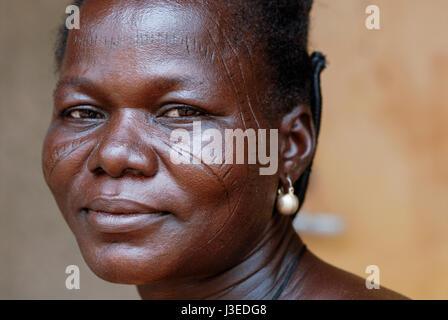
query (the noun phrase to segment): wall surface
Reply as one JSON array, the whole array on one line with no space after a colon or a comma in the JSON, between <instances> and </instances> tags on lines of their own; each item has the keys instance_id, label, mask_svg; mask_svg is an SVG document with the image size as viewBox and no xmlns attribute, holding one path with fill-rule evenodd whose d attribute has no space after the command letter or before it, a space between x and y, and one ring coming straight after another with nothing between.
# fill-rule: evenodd
<instances>
[{"instance_id":1,"label":"wall surface","mask_svg":"<svg viewBox=\"0 0 448 320\"><path fill-rule=\"evenodd\" d=\"M448 299L448 125L448 37L444 34L448 28L448 2L442 0L348 1L329 1L317 1L314 10L311 46L328 54L329 66L323 75L324 109L322 128L313 180L311 196L307 200L305 209L311 212L332 212L340 214L346 221L346 231L342 236L330 238L304 236L311 248L324 259L364 277L366 266L373 264L380 268L381 283L413 298ZM381 30L370 31L364 27L365 9L370 4L377 4L381 11Z\"/></svg>"},{"instance_id":2,"label":"wall surface","mask_svg":"<svg viewBox=\"0 0 448 320\"><path fill-rule=\"evenodd\" d=\"M448 80L448 37L444 34L448 28L448 2L443 0L368 0L316 0L313 12L311 36L311 49L323 51L328 57L329 67L323 74L324 109L321 136L310 191L304 209L312 214L324 212L339 214L346 223L346 231L340 235L331 237L303 235L309 247L324 260L362 276L367 265L378 265L381 272L381 284L414 298L448 299L448 118L448 90L444 90ZM74 239L58 210L43 179L40 166L41 145L50 117L54 83L52 50L56 28L63 20L67 1L51 0L0 0L0 298L7 299L60 299L139 298L134 287L110 284L97 278L84 263ZM68 291L65 287L65 267L73 263L81 268L81 290ZM364 25L366 6L377 4L381 11L381 30L367 30Z\"/></svg>"}]
</instances>

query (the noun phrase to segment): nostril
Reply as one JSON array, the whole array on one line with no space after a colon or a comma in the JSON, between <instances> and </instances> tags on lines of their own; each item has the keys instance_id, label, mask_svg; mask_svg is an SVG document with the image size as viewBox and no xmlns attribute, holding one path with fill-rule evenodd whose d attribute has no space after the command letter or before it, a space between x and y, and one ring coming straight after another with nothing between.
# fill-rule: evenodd
<instances>
[{"instance_id":1,"label":"nostril","mask_svg":"<svg viewBox=\"0 0 448 320\"><path fill-rule=\"evenodd\" d=\"M140 170L132 168L126 168L121 174L122 176L126 175L141 176L146 176L144 172Z\"/></svg>"},{"instance_id":2,"label":"nostril","mask_svg":"<svg viewBox=\"0 0 448 320\"><path fill-rule=\"evenodd\" d=\"M129 168L127 168L120 172L116 174L112 174L109 172L108 172L101 167L98 167L92 171L94 175L101 176L99 175L104 175L106 174L111 176L115 178L119 178L125 176L125 175L136 176L136 177L141 176L146 176L143 172L137 169Z\"/></svg>"},{"instance_id":3,"label":"nostril","mask_svg":"<svg viewBox=\"0 0 448 320\"><path fill-rule=\"evenodd\" d=\"M101 175L106 173L104 169L100 167L98 167L92 171L95 175Z\"/></svg>"}]
</instances>

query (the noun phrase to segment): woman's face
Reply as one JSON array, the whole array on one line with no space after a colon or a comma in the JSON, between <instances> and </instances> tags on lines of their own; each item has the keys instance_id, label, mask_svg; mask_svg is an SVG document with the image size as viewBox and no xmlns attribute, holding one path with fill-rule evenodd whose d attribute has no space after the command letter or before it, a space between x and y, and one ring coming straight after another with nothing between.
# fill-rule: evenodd
<instances>
[{"instance_id":1,"label":"woman's face","mask_svg":"<svg viewBox=\"0 0 448 320\"><path fill-rule=\"evenodd\" d=\"M54 96L55 104L53 118L45 141L43 153L43 168L46 180L66 221L75 235L85 260L95 273L106 280L123 283L141 284L155 280L213 274L238 263L255 245L271 219L279 175L260 175L258 164L175 164L169 155L175 143L169 139L172 131L178 128L193 132L193 121L201 121L202 130L213 128L224 134L225 129L268 128L272 126L260 112L260 98L267 88L266 76L261 73L261 58L257 50L231 40L229 13L221 7L219 19L209 13L218 11L167 1L86 1L82 9L80 30L71 30L58 83Z\"/></svg>"}]
</instances>

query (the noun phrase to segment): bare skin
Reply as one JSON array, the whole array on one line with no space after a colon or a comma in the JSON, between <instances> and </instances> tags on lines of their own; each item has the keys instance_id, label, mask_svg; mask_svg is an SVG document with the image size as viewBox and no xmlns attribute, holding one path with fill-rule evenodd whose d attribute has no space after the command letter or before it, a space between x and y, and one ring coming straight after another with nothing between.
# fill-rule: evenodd
<instances>
[{"instance_id":1,"label":"bare skin","mask_svg":"<svg viewBox=\"0 0 448 320\"><path fill-rule=\"evenodd\" d=\"M274 210L277 186L286 185L286 175L296 182L312 159L316 139L309 106L298 105L286 114L273 116L262 113L262 96L270 84L262 66L265 62L261 47L232 42L230 9L223 7L200 7L187 1L96 1L86 1L82 8L82 28L70 33L57 87L54 94L55 108L43 149L43 172L59 207L76 238L86 262L99 277L111 282L136 284L142 299L272 299L303 244L293 229L290 217L282 216ZM219 129L277 128L279 132L279 169L275 175L259 176L259 164L172 164L169 154L174 145L169 138L171 130L178 128L192 131L192 122L201 120L203 128ZM364 280L326 264L307 250L279 299L394 299L403 297L386 289L366 290Z\"/></svg>"}]
</instances>

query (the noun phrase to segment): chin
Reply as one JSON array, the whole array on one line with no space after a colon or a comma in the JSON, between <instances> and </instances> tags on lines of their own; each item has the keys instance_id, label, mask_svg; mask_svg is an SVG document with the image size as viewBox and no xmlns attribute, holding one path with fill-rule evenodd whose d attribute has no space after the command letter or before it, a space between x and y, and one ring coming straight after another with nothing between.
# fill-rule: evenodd
<instances>
[{"instance_id":1,"label":"chin","mask_svg":"<svg viewBox=\"0 0 448 320\"><path fill-rule=\"evenodd\" d=\"M141 285L147 283L164 279L169 276L164 265L162 257L146 252L140 248L133 248L126 244L114 243L109 243L99 247L90 247L85 249L81 247L81 251L85 261L94 274L106 281L120 284Z\"/></svg>"}]
</instances>

